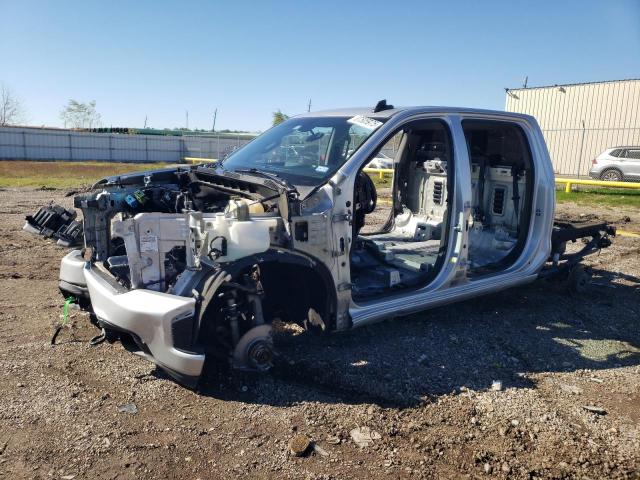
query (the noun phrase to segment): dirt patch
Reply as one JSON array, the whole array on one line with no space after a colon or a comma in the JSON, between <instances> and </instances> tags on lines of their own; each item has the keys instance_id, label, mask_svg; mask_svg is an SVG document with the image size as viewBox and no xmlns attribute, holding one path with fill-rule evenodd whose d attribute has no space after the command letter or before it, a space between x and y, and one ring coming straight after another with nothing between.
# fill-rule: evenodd
<instances>
[{"instance_id":1,"label":"dirt patch","mask_svg":"<svg viewBox=\"0 0 640 480\"><path fill-rule=\"evenodd\" d=\"M0 473L7 478L157 478L180 479L245 477L255 478L638 478L640 463L640 417L640 239L619 237L610 248L588 259L597 277L587 296L569 296L563 286L542 282L345 333L322 337L300 332L277 339L284 357L273 373L263 377L210 374L198 393L177 386L151 364L125 351L119 344L90 347L88 341L96 332L83 313L73 311L70 327L64 330L54 348L48 343L62 312L62 299L57 290L58 265L65 249L21 230L25 215L51 199L69 207L73 201L61 191L0 190ZM629 209L624 211L561 205L558 213L574 220L587 213L631 231L640 231L640 211ZM289 452L289 440L301 433L328 453L294 457ZM366 448L357 447L349 433L359 426L381 434ZM596 405L607 413L596 414L583 407Z\"/></svg>"}]
</instances>

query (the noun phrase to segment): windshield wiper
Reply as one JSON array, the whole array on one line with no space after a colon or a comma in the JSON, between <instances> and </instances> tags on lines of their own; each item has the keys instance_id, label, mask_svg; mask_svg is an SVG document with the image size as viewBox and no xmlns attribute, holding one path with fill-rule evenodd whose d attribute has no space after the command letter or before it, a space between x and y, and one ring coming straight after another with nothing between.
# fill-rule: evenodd
<instances>
[{"instance_id":1,"label":"windshield wiper","mask_svg":"<svg viewBox=\"0 0 640 480\"><path fill-rule=\"evenodd\" d=\"M298 192L295 187L285 179L274 173L261 170L254 168L250 168L248 169L237 169L233 170L234 172L241 173L251 174L265 178L270 179L278 183L283 186L289 190Z\"/></svg>"}]
</instances>

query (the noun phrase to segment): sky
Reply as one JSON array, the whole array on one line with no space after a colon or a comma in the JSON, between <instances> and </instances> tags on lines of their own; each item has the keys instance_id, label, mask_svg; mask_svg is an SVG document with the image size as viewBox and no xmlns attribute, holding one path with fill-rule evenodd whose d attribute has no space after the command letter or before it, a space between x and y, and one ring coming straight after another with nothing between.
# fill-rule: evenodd
<instances>
[{"instance_id":1,"label":"sky","mask_svg":"<svg viewBox=\"0 0 640 480\"><path fill-rule=\"evenodd\" d=\"M86 102L94 100L104 126L143 127L146 118L149 127L161 128L185 127L187 110L190 128L212 129L213 110L218 109L216 129L266 130L276 109L291 116L306 111L310 99L313 110L372 105L384 98L394 105L438 105L504 109L506 87L521 87L526 76L529 86L562 84L640 77L640 0L578 1L373 1L181 1L60 1L0 0L0 81L22 101L28 125L63 126L59 114L69 99Z\"/></svg>"}]
</instances>

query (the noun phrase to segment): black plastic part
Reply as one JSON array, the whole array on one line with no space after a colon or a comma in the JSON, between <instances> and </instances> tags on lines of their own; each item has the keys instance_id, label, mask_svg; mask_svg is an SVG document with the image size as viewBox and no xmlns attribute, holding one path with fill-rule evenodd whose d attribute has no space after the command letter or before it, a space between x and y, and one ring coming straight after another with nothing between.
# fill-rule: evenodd
<instances>
[{"instance_id":1,"label":"black plastic part","mask_svg":"<svg viewBox=\"0 0 640 480\"><path fill-rule=\"evenodd\" d=\"M308 222L304 221L295 223L294 229L294 234L295 240L304 242L308 241Z\"/></svg>"},{"instance_id":2,"label":"black plastic part","mask_svg":"<svg viewBox=\"0 0 640 480\"><path fill-rule=\"evenodd\" d=\"M65 226L61 226L57 232L54 237L58 238L58 244L67 247L71 247L83 244L84 234L82 222L75 220Z\"/></svg>"},{"instance_id":3,"label":"black plastic part","mask_svg":"<svg viewBox=\"0 0 640 480\"><path fill-rule=\"evenodd\" d=\"M393 109L394 107L393 105L387 104L386 98L377 102L377 103L373 110L373 114L381 111Z\"/></svg>"},{"instance_id":4,"label":"black plastic part","mask_svg":"<svg viewBox=\"0 0 640 480\"><path fill-rule=\"evenodd\" d=\"M175 348L188 353L193 353L192 348L194 336L195 321L193 316L189 316L173 321L171 327L173 342Z\"/></svg>"},{"instance_id":5,"label":"black plastic part","mask_svg":"<svg viewBox=\"0 0 640 480\"><path fill-rule=\"evenodd\" d=\"M48 238L56 235L58 231L65 228L74 220L77 215L75 211L65 209L64 207L52 203L44 207L41 207L35 214L26 216L26 220L30 226L37 230L40 234Z\"/></svg>"}]
</instances>

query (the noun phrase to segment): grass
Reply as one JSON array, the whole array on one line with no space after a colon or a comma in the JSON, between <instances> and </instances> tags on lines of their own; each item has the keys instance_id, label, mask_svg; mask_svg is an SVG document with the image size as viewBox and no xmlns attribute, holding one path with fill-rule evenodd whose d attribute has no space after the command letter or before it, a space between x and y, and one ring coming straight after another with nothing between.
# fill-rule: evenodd
<instances>
[{"instance_id":1,"label":"grass","mask_svg":"<svg viewBox=\"0 0 640 480\"><path fill-rule=\"evenodd\" d=\"M162 163L141 164L123 163L91 162L47 162L25 161L0 161L0 187L41 187L62 189L67 188L72 188L93 183L106 176L165 167L170 164Z\"/></svg>"},{"instance_id":2,"label":"grass","mask_svg":"<svg viewBox=\"0 0 640 480\"><path fill-rule=\"evenodd\" d=\"M563 188L556 191L556 198L558 203L566 203L571 202L583 205L612 206L610 207L625 206L640 207L640 190L630 189L602 188L587 188L573 191L569 193L565 193Z\"/></svg>"},{"instance_id":3,"label":"grass","mask_svg":"<svg viewBox=\"0 0 640 480\"><path fill-rule=\"evenodd\" d=\"M640 207L640 190L619 188L587 188L583 187L576 189L569 193L564 193L564 186L556 191L556 198L558 203L575 203L583 205L592 205L616 207L617 206L627 206ZM381 180L378 174L369 174L377 188L378 187L392 187L392 176L386 174Z\"/></svg>"},{"instance_id":4,"label":"grass","mask_svg":"<svg viewBox=\"0 0 640 480\"><path fill-rule=\"evenodd\" d=\"M93 183L106 176L166 167L167 163L138 164L125 163L91 162L47 162L25 161L0 161L0 187L41 187L62 189L67 188L73 188ZM584 205L619 206L629 206L640 207L640 190L608 188L582 188L566 194L563 189L556 190L556 196L558 203L571 202ZM385 175L381 180L376 173L371 176L377 188L392 187L392 176Z\"/></svg>"}]
</instances>

